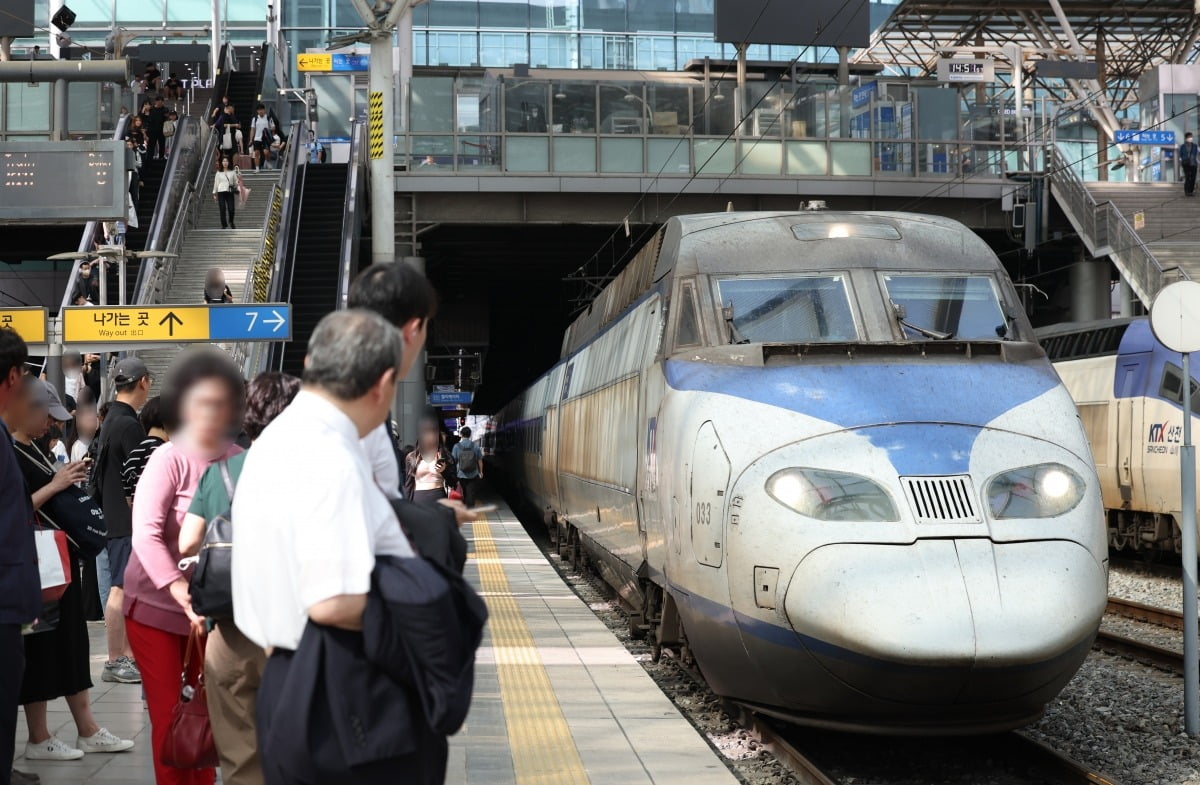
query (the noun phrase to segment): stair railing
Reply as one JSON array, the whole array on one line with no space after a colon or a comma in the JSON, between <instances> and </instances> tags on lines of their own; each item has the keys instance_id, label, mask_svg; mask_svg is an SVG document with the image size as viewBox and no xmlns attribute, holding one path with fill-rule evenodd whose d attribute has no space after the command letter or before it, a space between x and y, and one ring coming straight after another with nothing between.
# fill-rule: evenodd
<instances>
[{"instance_id":1,"label":"stair railing","mask_svg":"<svg viewBox=\"0 0 1200 785\"><path fill-rule=\"evenodd\" d=\"M347 302L349 286L358 266L361 229L362 203L365 196L366 170L367 163L366 152L368 146L363 143L365 124L356 118L352 123L345 200L346 204L341 231L341 244L339 258L338 296L337 307L344 308Z\"/></svg>"},{"instance_id":2,"label":"stair railing","mask_svg":"<svg viewBox=\"0 0 1200 785\"><path fill-rule=\"evenodd\" d=\"M292 142L299 141L301 124L297 122L290 127L289 142L285 148L278 181L272 187L268 211L260 241L259 252L248 273L242 296L243 303L262 303L276 301L271 295L277 286L281 264L287 257L280 254L292 205L296 173L300 160L301 146ZM252 378L267 369L270 353L270 345L262 342L242 342L232 347L232 356L247 378Z\"/></svg>"},{"instance_id":3,"label":"stair railing","mask_svg":"<svg viewBox=\"0 0 1200 785\"><path fill-rule=\"evenodd\" d=\"M1053 191L1093 257L1110 256L1141 301L1149 308L1157 294L1164 286L1187 275L1177 268L1165 270L1146 244L1118 208L1111 201L1097 202L1079 175L1065 158L1057 145L1050 147L1049 165Z\"/></svg>"}]
</instances>

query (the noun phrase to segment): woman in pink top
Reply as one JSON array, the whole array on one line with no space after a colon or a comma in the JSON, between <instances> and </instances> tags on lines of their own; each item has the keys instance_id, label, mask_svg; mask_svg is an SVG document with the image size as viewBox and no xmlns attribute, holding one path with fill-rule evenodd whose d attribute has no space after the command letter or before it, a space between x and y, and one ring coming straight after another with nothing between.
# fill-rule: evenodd
<instances>
[{"instance_id":1,"label":"woman in pink top","mask_svg":"<svg viewBox=\"0 0 1200 785\"><path fill-rule=\"evenodd\" d=\"M179 531L200 478L211 463L242 451L232 443L240 429L244 400L244 382L228 356L208 349L182 355L168 373L162 397L163 419L173 439L153 453L138 483L133 501L133 551L125 576L125 612L129 641L140 666L151 725L156 785L212 785L214 770L183 770L162 765L161 754L174 707L179 698L185 650L192 627L203 630L203 620L191 610L188 579L179 568ZM193 657L189 665L197 673L203 665L203 657Z\"/></svg>"}]
</instances>

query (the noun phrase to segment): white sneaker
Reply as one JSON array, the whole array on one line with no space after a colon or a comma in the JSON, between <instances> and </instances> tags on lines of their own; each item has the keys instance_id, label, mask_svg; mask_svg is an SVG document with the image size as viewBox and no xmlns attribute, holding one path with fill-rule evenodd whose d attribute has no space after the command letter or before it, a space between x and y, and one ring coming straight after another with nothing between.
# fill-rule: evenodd
<instances>
[{"instance_id":1,"label":"white sneaker","mask_svg":"<svg viewBox=\"0 0 1200 785\"><path fill-rule=\"evenodd\" d=\"M77 747L85 753L114 753L127 751L134 747L134 741L122 739L104 728L100 728L97 733L89 737L79 737L77 741Z\"/></svg>"},{"instance_id":2,"label":"white sneaker","mask_svg":"<svg viewBox=\"0 0 1200 785\"><path fill-rule=\"evenodd\" d=\"M62 761L77 760L83 757L84 751L71 747L56 737L52 736L38 744L28 743L26 744L24 757L28 760L41 760Z\"/></svg>"}]
</instances>

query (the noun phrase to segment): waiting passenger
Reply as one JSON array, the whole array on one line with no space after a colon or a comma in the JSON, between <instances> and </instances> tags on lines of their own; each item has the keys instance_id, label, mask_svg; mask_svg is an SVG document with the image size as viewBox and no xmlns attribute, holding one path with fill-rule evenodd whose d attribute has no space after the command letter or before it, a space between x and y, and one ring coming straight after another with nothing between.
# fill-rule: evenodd
<instances>
[{"instance_id":1,"label":"waiting passenger","mask_svg":"<svg viewBox=\"0 0 1200 785\"><path fill-rule=\"evenodd\" d=\"M417 448L406 458L405 473L405 498L420 504L436 504L447 499L447 489L457 485L454 460L442 444L441 433L437 423L431 418L423 418L418 426Z\"/></svg>"},{"instance_id":2,"label":"waiting passenger","mask_svg":"<svg viewBox=\"0 0 1200 785\"><path fill-rule=\"evenodd\" d=\"M155 396L148 399L138 415L138 419L145 433L145 438L129 452L122 466L121 477L126 497L132 502L139 481L152 454L161 446L169 440L162 414L161 397Z\"/></svg>"},{"instance_id":3,"label":"waiting passenger","mask_svg":"<svg viewBox=\"0 0 1200 785\"><path fill-rule=\"evenodd\" d=\"M221 763L222 782L226 785L261 785L264 781L256 737L255 705L266 657L264 651L239 630L233 618L214 618L205 651L205 669L206 689L213 735ZM201 479L180 531L180 552L186 556L199 554L208 522L228 512L232 501L220 466L210 466ZM244 428L251 440L257 439L269 424L290 405L300 389L300 379L277 372L259 374L248 386ZM224 462L231 485L236 488L248 453L240 453Z\"/></svg>"},{"instance_id":4,"label":"waiting passenger","mask_svg":"<svg viewBox=\"0 0 1200 785\"><path fill-rule=\"evenodd\" d=\"M181 357L169 371L162 398L163 419L173 439L153 452L135 492L133 507L133 550L125 577L125 610L127 634L140 668L150 721L156 785L212 785L215 775L213 769L184 770L167 765L163 758L173 712L180 697L181 673L194 685L203 664L193 657L185 674L184 660L192 635L203 635L204 620L191 611L189 581L180 570L179 534L188 505L206 468L217 461L230 458L242 450L231 442L240 425L244 398L244 381L228 356L207 348Z\"/></svg>"}]
</instances>

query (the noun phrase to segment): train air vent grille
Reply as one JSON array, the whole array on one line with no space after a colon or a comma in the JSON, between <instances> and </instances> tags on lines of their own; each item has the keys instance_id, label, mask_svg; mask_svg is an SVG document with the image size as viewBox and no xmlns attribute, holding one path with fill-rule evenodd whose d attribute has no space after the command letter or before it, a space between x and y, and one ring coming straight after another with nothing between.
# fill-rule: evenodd
<instances>
[{"instance_id":1,"label":"train air vent grille","mask_svg":"<svg viewBox=\"0 0 1200 785\"><path fill-rule=\"evenodd\" d=\"M977 523L982 521L970 476L951 476L947 477L906 477L900 478L918 523Z\"/></svg>"}]
</instances>

